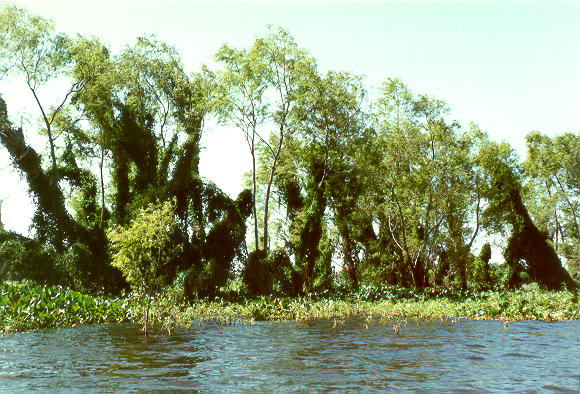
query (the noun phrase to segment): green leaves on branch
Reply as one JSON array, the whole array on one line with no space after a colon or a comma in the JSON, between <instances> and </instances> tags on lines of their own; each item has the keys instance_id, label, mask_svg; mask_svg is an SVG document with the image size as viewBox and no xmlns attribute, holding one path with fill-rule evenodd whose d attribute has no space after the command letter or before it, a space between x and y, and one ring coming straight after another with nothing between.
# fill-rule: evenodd
<instances>
[{"instance_id":1,"label":"green leaves on branch","mask_svg":"<svg viewBox=\"0 0 580 394\"><path fill-rule=\"evenodd\" d=\"M140 295L150 295L157 288L160 271L163 266L179 252L179 246L174 244L173 240L177 225L174 219L174 208L171 203L166 202L161 204L151 205L141 210L134 221L128 227L118 227L108 233L108 237L111 243L111 247L114 252L112 259L112 265L116 267L121 271L134 292Z\"/></svg>"}]
</instances>

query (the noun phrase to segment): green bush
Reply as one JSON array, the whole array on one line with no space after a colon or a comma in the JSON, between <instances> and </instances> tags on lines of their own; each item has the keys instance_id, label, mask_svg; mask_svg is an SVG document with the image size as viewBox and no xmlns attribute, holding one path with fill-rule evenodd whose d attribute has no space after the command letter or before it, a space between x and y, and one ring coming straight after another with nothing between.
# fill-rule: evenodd
<instances>
[{"instance_id":1,"label":"green bush","mask_svg":"<svg viewBox=\"0 0 580 394\"><path fill-rule=\"evenodd\" d=\"M251 252L242 271L242 278L245 285L250 296L275 294L294 297L301 293L303 285L303 276L293 266L287 253L282 250L275 250L268 253L264 251L260 250Z\"/></svg>"},{"instance_id":2,"label":"green bush","mask_svg":"<svg viewBox=\"0 0 580 394\"><path fill-rule=\"evenodd\" d=\"M261 250L257 250L250 253L248 257L244 268L242 274L243 281L247 288L249 295L252 296L264 294L271 294L273 287L273 279L270 270L270 266L266 251Z\"/></svg>"},{"instance_id":3,"label":"green bush","mask_svg":"<svg viewBox=\"0 0 580 394\"><path fill-rule=\"evenodd\" d=\"M491 284L490 269L488 264L479 257L475 257L471 265L469 272L469 283L471 288L478 291L484 290L489 288Z\"/></svg>"},{"instance_id":4,"label":"green bush","mask_svg":"<svg viewBox=\"0 0 580 394\"><path fill-rule=\"evenodd\" d=\"M37 242L33 240L14 233L0 231L0 280L9 281L19 281L27 279L40 283L51 284L66 282L66 277L58 267L56 262L55 253L46 250Z\"/></svg>"}]
</instances>

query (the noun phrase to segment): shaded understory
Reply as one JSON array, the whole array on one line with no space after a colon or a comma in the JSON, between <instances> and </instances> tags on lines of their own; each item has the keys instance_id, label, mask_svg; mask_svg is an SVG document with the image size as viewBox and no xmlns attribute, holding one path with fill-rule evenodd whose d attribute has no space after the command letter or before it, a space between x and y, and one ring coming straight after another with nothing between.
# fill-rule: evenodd
<instances>
[{"instance_id":1,"label":"shaded understory","mask_svg":"<svg viewBox=\"0 0 580 394\"><path fill-rule=\"evenodd\" d=\"M225 324L240 322L293 320L305 322L314 319L343 319L350 316L365 315L369 322L386 318L447 319L552 320L580 319L580 303L577 294L565 291L543 291L536 285L527 285L521 289L509 291L455 292L427 289L420 293L396 287L387 287L380 289L366 287L355 293L336 293L313 294L303 297L292 298L263 296L256 299L232 296L188 303L180 302L176 293L167 292L159 296L153 304L150 318L153 325L166 332L181 327L188 327L200 322L211 320ZM88 296L59 286L42 286L29 282L0 285L0 332L7 333L50 327L72 326L82 324L140 322L143 315L144 303L129 295L113 298Z\"/></svg>"}]
</instances>

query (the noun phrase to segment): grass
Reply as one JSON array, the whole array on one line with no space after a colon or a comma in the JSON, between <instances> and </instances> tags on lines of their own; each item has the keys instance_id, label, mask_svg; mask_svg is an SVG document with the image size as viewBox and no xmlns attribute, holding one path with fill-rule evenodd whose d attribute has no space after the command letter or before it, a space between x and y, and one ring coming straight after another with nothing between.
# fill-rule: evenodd
<instances>
[{"instance_id":1,"label":"grass","mask_svg":"<svg viewBox=\"0 0 580 394\"><path fill-rule=\"evenodd\" d=\"M411 318L418 319L460 319L535 320L561 320L580 319L580 303L577 294L565 291L543 291L536 285L525 285L521 289L509 291L458 292L428 289L418 292L396 287L373 288L365 287L355 293L344 292L323 293L294 298L267 296L252 299L236 296L212 300L198 300L191 303L180 302L180 292L176 289L168 290L156 299L151 308L150 323L167 332L179 327L189 327L196 323L211 320L222 323L243 322L250 323L257 320L276 321L293 320L306 322L315 319L342 319L353 316L371 315L387 319ZM7 333L48 327L69 326L84 324L131 322L141 322L144 304L129 296L115 298L93 297L57 286L42 286L29 282L0 285L0 332Z\"/></svg>"}]
</instances>

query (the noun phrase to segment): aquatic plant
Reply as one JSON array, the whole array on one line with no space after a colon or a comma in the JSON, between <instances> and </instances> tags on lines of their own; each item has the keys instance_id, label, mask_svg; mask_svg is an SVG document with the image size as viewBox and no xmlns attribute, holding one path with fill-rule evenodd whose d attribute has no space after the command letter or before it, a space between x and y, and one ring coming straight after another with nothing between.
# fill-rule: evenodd
<instances>
[{"instance_id":1,"label":"aquatic plant","mask_svg":"<svg viewBox=\"0 0 580 394\"><path fill-rule=\"evenodd\" d=\"M453 292L431 289L415 292L395 287L376 289L362 287L358 292L313 294L294 298L286 297L262 296L256 298L232 297L228 298L200 299L187 303L179 286L172 286L155 295L150 305L149 324L156 329L169 334L177 328L186 328L209 321L225 324L251 323L258 320L269 321L285 321L292 320L305 323L315 319L328 319L338 325L347 317L361 316L363 326L370 326L376 321L389 321L393 319L453 319L542 320L557 320L580 319L580 302L577 294L566 291L544 291L537 285L525 285L520 289L512 291ZM50 327L100 323L141 322L147 306L145 300L130 296L112 298L88 296L59 286L42 286L29 282L0 285L0 331L4 333Z\"/></svg>"},{"instance_id":2,"label":"aquatic plant","mask_svg":"<svg viewBox=\"0 0 580 394\"><path fill-rule=\"evenodd\" d=\"M130 296L109 298L100 296L95 298L60 286L47 286L39 285L29 281L0 284L0 332L6 333L51 327L66 326L72 326L82 324L117 323L134 321L135 302Z\"/></svg>"}]
</instances>

